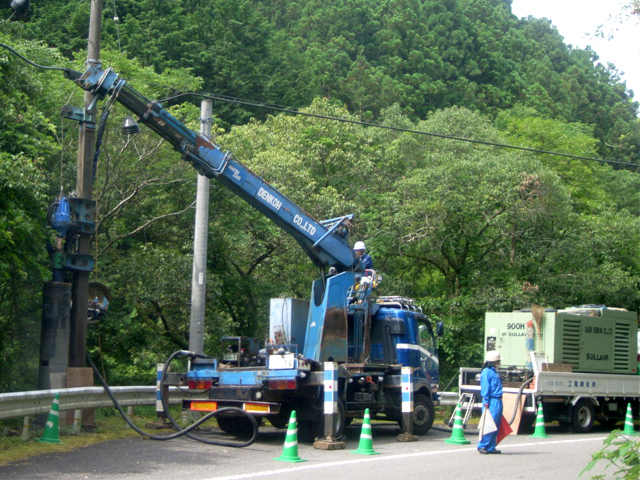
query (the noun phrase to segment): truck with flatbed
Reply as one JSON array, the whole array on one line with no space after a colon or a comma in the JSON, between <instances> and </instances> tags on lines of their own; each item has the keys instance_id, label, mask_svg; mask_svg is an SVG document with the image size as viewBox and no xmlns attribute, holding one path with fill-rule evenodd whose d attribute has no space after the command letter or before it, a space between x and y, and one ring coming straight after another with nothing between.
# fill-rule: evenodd
<instances>
[{"instance_id":1,"label":"truck with flatbed","mask_svg":"<svg viewBox=\"0 0 640 480\"><path fill-rule=\"evenodd\" d=\"M250 414L257 420L268 419L273 425L284 426L295 409L302 439L326 436L337 440L351 419L363 417L368 410L372 418L398 422L410 436L423 435L431 428L438 399L438 370L437 337L442 334L442 324L434 325L412 300L399 296L374 297L373 292L383 277L357 259L348 240L352 214L323 221L317 220L204 135L195 133L166 111L160 103L144 97L113 71L95 62L83 73L66 70L65 75L98 99L109 96L126 108L153 131L169 142L199 173L217 181L275 223L295 239L321 274L312 284L310 300L276 299L272 302L269 342L263 346L253 337L225 337L223 354L220 359L193 352L187 374L168 377L181 384L208 392L208 400L185 402L185 408L200 411L213 411L227 407L236 407ZM242 434L255 425L247 416L230 414L217 417L219 427L230 433ZM88 120L93 112L85 112Z\"/></svg>"},{"instance_id":2,"label":"truck with flatbed","mask_svg":"<svg viewBox=\"0 0 640 480\"><path fill-rule=\"evenodd\" d=\"M370 304L371 314L369 340L364 339L364 325L357 318L359 304L354 302L347 307L347 330L343 332L345 342L342 349L324 350L315 348L316 340L307 343L306 336L313 333L314 326L308 323L308 302L290 298L280 298L271 300L270 333L285 343L269 343L262 350L243 348L244 337L235 337L239 347L219 358L193 358L187 377L191 389L207 388L210 399L185 401L185 408L198 411L208 411L215 408L238 407L280 428L287 424L292 411L296 411L300 439L309 440L325 436L324 407L324 392L327 387L325 370L336 364L335 384L337 399L332 436L340 439L346 426L355 418L362 418L368 408L371 418L396 422L403 427L402 404L402 366L414 366L412 382L414 390L412 431L416 436L427 433L433 422L437 394L438 370L436 343L439 326L434 329L429 319L407 297L377 297ZM246 418L230 414L217 418L221 430L238 435L247 434L252 427ZM336 341L340 333L333 329L331 341ZM310 357L310 350L318 355L315 360Z\"/></svg>"},{"instance_id":3,"label":"truck with flatbed","mask_svg":"<svg viewBox=\"0 0 640 480\"><path fill-rule=\"evenodd\" d=\"M637 313L620 309L608 308L601 305L584 305L565 309L533 309L511 312L488 312L485 316L484 351L499 350L502 359L499 371L503 384L505 404L505 416L509 421L517 418L520 425L532 425L541 404L546 422L556 421L571 427L577 434L591 431L595 421L611 428L624 419L629 403L637 413L640 396L640 376L638 372L638 334ZM460 395L468 395L470 408L481 408L479 374L481 369L462 367L459 376Z\"/></svg>"}]
</instances>

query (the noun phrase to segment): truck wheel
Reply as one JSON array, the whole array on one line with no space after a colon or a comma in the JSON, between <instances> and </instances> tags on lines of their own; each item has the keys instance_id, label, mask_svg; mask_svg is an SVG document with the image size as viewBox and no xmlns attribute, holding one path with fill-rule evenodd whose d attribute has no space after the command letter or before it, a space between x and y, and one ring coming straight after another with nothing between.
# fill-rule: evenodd
<instances>
[{"instance_id":1,"label":"truck wheel","mask_svg":"<svg viewBox=\"0 0 640 480\"><path fill-rule=\"evenodd\" d=\"M417 394L414 399L413 426L413 434L416 435L421 436L425 434L431 429L434 419L435 412L434 411L434 406L432 400L429 396L422 394Z\"/></svg>"},{"instance_id":2,"label":"truck wheel","mask_svg":"<svg viewBox=\"0 0 640 480\"><path fill-rule=\"evenodd\" d=\"M582 398L578 401L573 408L571 414L571 420L572 430L576 433L588 433L592 428L594 424L595 412L594 408L590 400Z\"/></svg>"},{"instance_id":3,"label":"truck wheel","mask_svg":"<svg viewBox=\"0 0 640 480\"><path fill-rule=\"evenodd\" d=\"M279 413L268 417L269 422L276 428L281 429L285 428L289 422L291 413L291 409L284 409Z\"/></svg>"},{"instance_id":4,"label":"truck wheel","mask_svg":"<svg viewBox=\"0 0 640 480\"><path fill-rule=\"evenodd\" d=\"M319 437L324 437L324 415L320 414L316 420L310 421L311 420L300 421L298 427L299 438L305 442L312 442ZM344 435L345 423L345 409L343 401L339 399L338 404L338 410L334 422L335 439L340 439Z\"/></svg>"},{"instance_id":5,"label":"truck wheel","mask_svg":"<svg viewBox=\"0 0 640 480\"><path fill-rule=\"evenodd\" d=\"M233 415L221 415L217 417L217 422L219 427L223 432L243 438L252 436L253 428L249 419L243 416ZM262 418L256 418L259 427L262 422Z\"/></svg>"}]
</instances>

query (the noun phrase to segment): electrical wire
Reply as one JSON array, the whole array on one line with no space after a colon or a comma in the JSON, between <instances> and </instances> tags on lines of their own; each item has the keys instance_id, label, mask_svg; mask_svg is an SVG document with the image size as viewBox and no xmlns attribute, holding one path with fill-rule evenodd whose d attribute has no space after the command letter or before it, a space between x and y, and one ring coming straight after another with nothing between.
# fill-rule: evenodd
<instances>
[{"instance_id":1,"label":"electrical wire","mask_svg":"<svg viewBox=\"0 0 640 480\"><path fill-rule=\"evenodd\" d=\"M64 116L65 115L61 114L60 129L60 195L62 195L64 187Z\"/></svg>"},{"instance_id":2,"label":"electrical wire","mask_svg":"<svg viewBox=\"0 0 640 480\"><path fill-rule=\"evenodd\" d=\"M306 112L302 112L296 109L278 106L263 102L254 101L218 94L194 92L173 95L162 100L167 101L183 96L195 96L224 102L231 103L277 111L284 113L340 122L401 132L427 136L494 147L518 150L532 153L552 155L582 160L586 160L609 164L638 168L640 164L570 154L539 149L473 139L442 134L427 132L411 129L384 125L363 121L310 113Z\"/></svg>"},{"instance_id":3,"label":"electrical wire","mask_svg":"<svg viewBox=\"0 0 640 480\"><path fill-rule=\"evenodd\" d=\"M45 66L37 64L29 60L11 47L3 43L0 43L0 46L7 49L27 63L37 68L48 70L56 70L64 72L65 76L69 78L78 78L81 74L73 69L61 67L49 66Z\"/></svg>"},{"instance_id":4,"label":"electrical wire","mask_svg":"<svg viewBox=\"0 0 640 480\"><path fill-rule=\"evenodd\" d=\"M122 51L118 23L119 25L119 18L117 14L116 7L116 0L113 0L113 7L114 13L113 20L115 24L118 44L118 48L120 52Z\"/></svg>"},{"instance_id":5,"label":"electrical wire","mask_svg":"<svg viewBox=\"0 0 640 480\"><path fill-rule=\"evenodd\" d=\"M473 139L398 127L389 126L368 122L305 112L290 108L270 104L263 102L254 101L218 94L194 92L175 94L160 101L166 101L175 99L184 96L194 96L231 103L267 109L289 114L298 115L352 124L426 136L502 148L511 149L533 153L550 155L609 164L638 168L640 164L570 154L539 149ZM68 78L79 78L81 74L71 69L58 67L42 66L32 62L7 45L0 43L2 47L6 48L29 64L38 68L63 71Z\"/></svg>"}]
</instances>

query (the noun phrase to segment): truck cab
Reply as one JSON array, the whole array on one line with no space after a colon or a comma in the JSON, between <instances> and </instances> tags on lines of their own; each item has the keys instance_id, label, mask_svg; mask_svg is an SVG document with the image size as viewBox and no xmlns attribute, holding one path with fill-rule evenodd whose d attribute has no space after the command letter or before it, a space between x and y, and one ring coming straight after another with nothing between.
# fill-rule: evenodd
<instances>
[{"instance_id":1,"label":"truck cab","mask_svg":"<svg viewBox=\"0 0 640 480\"><path fill-rule=\"evenodd\" d=\"M439 379L439 366L436 336L442 334L442 324L438 324L435 332L431 321L415 304L413 300L402 297L389 296L391 297L379 297L376 301L377 308L371 331L371 361L375 363L398 364L414 368L414 376L428 383L429 386L435 393Z\"/></svg>"}]
</instances>

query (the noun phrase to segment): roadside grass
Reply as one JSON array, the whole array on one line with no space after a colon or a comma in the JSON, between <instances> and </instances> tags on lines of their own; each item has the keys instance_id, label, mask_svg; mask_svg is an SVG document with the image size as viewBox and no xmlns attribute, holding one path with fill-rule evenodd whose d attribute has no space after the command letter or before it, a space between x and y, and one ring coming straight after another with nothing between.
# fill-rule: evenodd
<instances>
[{"instance_id":1,"label":"roadside grass","mask_svg":"<svg viewBox=\"0 0 640 480\"><path fill-rule=\"evenodd\" d=\"M0 465L18 461L28 460L32 457L48 453L65 452L102 442L139 436L120 416L114 409L95 409L95 429L74 433L69 425L60 428L59 433L60 443L41 443L36 440L43 435L44 431L42 427L32 426L30 435L28 440L22 440L22 419L13 419L0 422ZM156 421L157 417L153 407L137 407L135 416L131 417L136 425L144 430L147 423ZM164 434L171 432L166 430L154 430L153 433Z\"/></svg>"}]
</instances>

